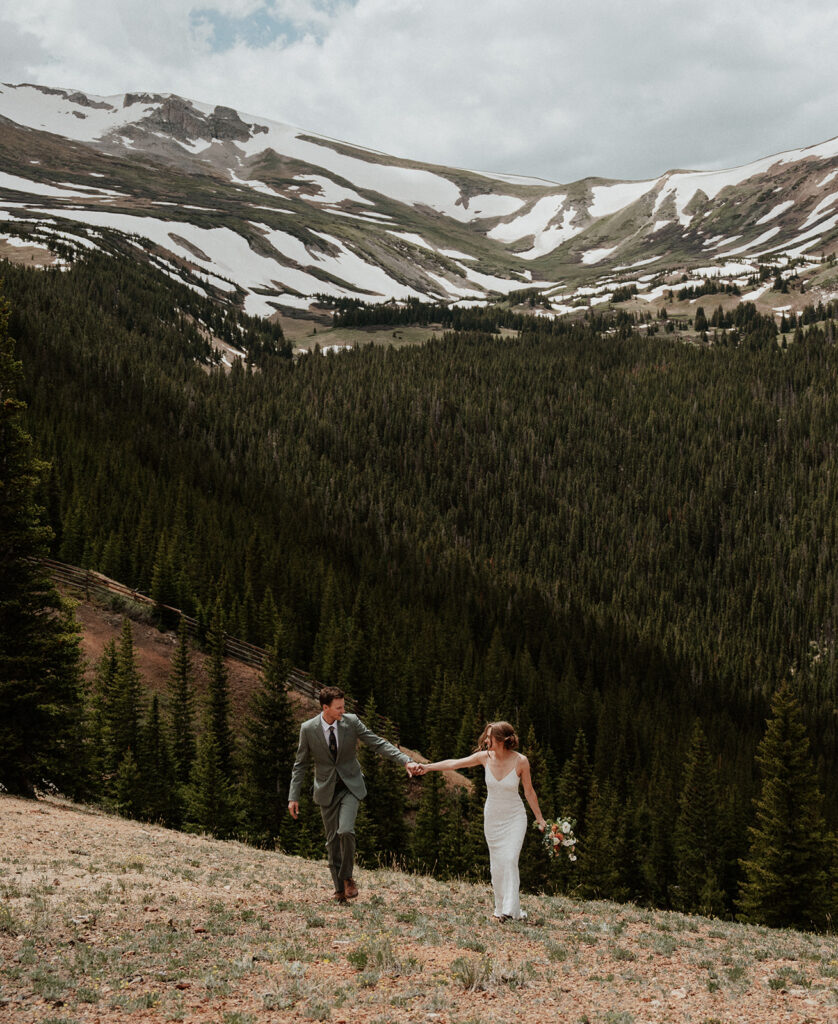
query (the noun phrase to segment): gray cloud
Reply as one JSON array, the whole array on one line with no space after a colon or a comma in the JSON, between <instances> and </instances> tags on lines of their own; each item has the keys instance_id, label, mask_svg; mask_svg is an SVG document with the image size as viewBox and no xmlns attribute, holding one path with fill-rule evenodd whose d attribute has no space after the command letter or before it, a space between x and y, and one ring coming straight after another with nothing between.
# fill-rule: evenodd
<instances>
[{"instance_id":1,"label":"gray cloud","mask_svg":"<svg viewBox=\"0 0 838 1024\"><path fill-rule=\"evenodd\" d=\"M704 0L634 0L376 0L168 0L152 7L144 0L28 0L21 11L6 15L8 32L0 32L4 77L107 94L149 88L220 103L402 156L473 168L529 174L564 181L592 175L621 178L653 177L672 167L730 166L788 148L817 143L838 133L833 101L833 55L838 36L838 10L825 0L802 0L792 8L778 0ZM217 34L200 30L209 15L226 25L257 16L281 26L293 18L297 30L249 43L231 31L221 47Z\"/></svg>"},{"instance_id":2,"label":"gray cloud","mask_svg":"<svg viewBox=\"0 0 838 1024\"><path fill-rule=\"evenodd\" d=\"M12 83L17 83L25 79L33 63L44 64L49 60L49 53L35 34L28 32L13 21L4 17L0 17L0 65L3 80Z\"/></svg>"}]
</instances>

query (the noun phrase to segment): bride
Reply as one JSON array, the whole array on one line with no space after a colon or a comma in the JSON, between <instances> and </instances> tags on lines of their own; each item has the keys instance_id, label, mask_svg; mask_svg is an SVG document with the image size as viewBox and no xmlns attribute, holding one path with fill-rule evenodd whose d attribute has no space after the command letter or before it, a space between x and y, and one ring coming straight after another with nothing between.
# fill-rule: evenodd
<instances>
[{"instance_id":1,"label":"bride","mask_svg":"<svg viewBox=\"0 0 838 1024\"><path fill-rule=\"evenodd\" d=\"M488 724L479 738L477 751L467 757L422 764L416 774L432 771L457 770L483 764L488 794L484 809L484 831L490 855L491 878L494 894L494 919L501 921L511 919L524 920L527 914L520 907L518 859L527 827L526 811L518 793L519 779L522 784L524 795L542 831L545 824L532 783L528 758L517 752L518 738L510 723L501 721Z\"/></svg>"}]
</instances>

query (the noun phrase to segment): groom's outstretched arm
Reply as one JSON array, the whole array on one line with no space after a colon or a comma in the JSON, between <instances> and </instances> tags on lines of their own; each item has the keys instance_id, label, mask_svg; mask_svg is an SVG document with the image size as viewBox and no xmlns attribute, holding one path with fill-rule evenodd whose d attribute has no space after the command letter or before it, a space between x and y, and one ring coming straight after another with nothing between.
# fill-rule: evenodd
<instances>
[{"instance_id":1,"label":"groom's outstretched arm","mask_svg":"<svg viewBox=\"0 0 838 1024\"><path fill-rule=\"evenodd\" d=\"M408 774L412 776L414 772L415 764L408 756L387 740L377 735L367 728L359 718L347 715L346 718L352 720L355 727L356 735L364 744L382 756L401 764L407 768Z\"/></svg>"}]
</instances>

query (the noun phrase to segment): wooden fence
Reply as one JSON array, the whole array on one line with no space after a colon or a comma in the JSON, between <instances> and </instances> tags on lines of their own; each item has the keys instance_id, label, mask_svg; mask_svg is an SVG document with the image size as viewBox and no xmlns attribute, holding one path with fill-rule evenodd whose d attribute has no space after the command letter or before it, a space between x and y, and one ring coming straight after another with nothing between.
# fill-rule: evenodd
<instances>
[{"instance_id":1,"label":"wooden fence","mask_svg":"<svg viewBox=\"0 0 838 1024\"><path fill-rule=\"evenodd\" d=\"M196 619L171 606L159 604L148 596L130 588L98 572L73 566L50 559L41 559L55 583L82 593L88 601L91 597L116 597L135 604L153 608L177 626L181 622L185 623L187 634L193 638L199 637L199 625ZM267 659L267 653L264 649L225 633L225 655L261 670ZM315 700L321 686L312 675L300 669L292 668L287 679L288 687ZM348 709L355 710L355 702L347 696L346 705Z\"/></svg>"}]
</instances>

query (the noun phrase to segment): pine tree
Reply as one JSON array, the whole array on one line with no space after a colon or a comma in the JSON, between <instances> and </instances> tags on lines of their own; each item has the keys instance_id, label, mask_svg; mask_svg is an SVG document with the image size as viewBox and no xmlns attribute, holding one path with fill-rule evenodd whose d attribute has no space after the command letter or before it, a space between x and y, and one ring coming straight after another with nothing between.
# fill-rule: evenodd
<instances>
[{"instance_id":1,"label":"pine tree","mask_svg":"<svg viewBox=\"0 0 838 1024\"><path fill-rule=\"evenodd\" d=\"M213 615L208 638L209 652L206 667L208 677L206 729L211 733L220 770L228 783L232 782L233 773L234 739L229 719L230 706L228 674L224 659L225 647L224 619L218 603Z\"/></svg>"},{"instance_id":2,"label":"pine tree","mask_svg":"<svg viewBox=\"0 0 838 1024\"><path fill-rule=\"evenodd\" d=\"M421 794L411 841L411 847L413 859L418 869L426 873L445 875L444 852L444 841L448 804L444 778L440 772L431 772L423 777Z\"/></svg>"},{"instance_id":3,"label":"pine tree","mask_svg":"<svg viewBox=\"0 0 838 1024\"><path fill-rule=\"evenodd\" d=\"M590 788L592 771L585 732L580 727L577 731L572 754L565 763L558 780L556 803L560 813L576 820L576 831L578 835L584 831L588 794Z\"/></svg>"},{"instance_id":4,"label":"pine tree","mask_svg":"<svg viewBox=\"0 0 838 1024\"><path fill-rule=\"evenodd\" d=\"M286 823L290 822L290 827L281 829L280 840L284 852L312 859L324 859L326 855L325 841L319 808L315 805L309 788L305 787L301 793L299 818L295 821L287 816ZM287 793L281 794L287 798Z\"/></svg>"},{"instance_id":5,"label":"pine tree","mask_svg":"<svg viewBox=\"0 0 838 1024\"><path fill-rule=\"evenodd\" d=\"M589 797L586 829L584 835L580 835L578 848L579 890L585 897L598 899L611 898L618 886L618 876L614 859L614 839L618 824L618 810L616 796L609 782L602 786L594 779Z\"/></svg>"},{"instance_id":6,"label":"pine tree","mask_svg":"<svg viewBox=\"0 0 838 1024\"><path fill-rule=\"evenodd\" d=\"M311 660L311 671L320 680L334 685L338 684L343 651L346 640L346 624L342 604L339 584L334 569L329 569L323 588L319 623Z\"/></svg>"},{"instance_id":7,"label":"pine tree","mask_svg":"<svg viewBox=\"0 0 838 1024\"><path fill-rule=\"evenodd\" d=\"M46 780L72 795L81 790L84 783L83 738L80 731L83 691L79 631L69 606L62 600L38 559L48 553L52 533L43 521L43 510L35 504L36 489L47 467L35 457L32 440L21 424L24 406L17 396L23 368L14 357L13 343L8 333L9 307L0 299L0 748L0 781L10 792L29 794Z\"/></svg>"},{"instance_id":8,"label":"pine tree","mask_svg":"<svg viewBox=\"0 0 838 1024\"><path fill-rule=\"evenodd\" d=\"M168 824L180 824L180 806L173 765L161 719L158 695L154 694L149 712L141 733L139 765L142 791L142 816L152 821Z\"/></svg>"},{"instance_id":9,"label":"pine tree","mask_svg":"<svg viewBox=\"0 0 838 1024\"><path fill-rule=\"evenodd\" d=\"M262 673L259 690L253 695L249 718L246 724L242 760L241 808L243 831L249 841L265 848L273 848L279 839L281 844L283 833L290 833L293 821L288 814L286 795L296 751L296 738L292 711L287 689L287 682L291 664L286 654L285 639L282 630L277 630Z\"/></svg>"},{"instance_id":10,"label":"pine tree","mask_svg":"<svg viewBox=\"0 0 838 1024\"><path fill-rule=\"evenodd\" d=\"M529 891L537 892L549 890L552 881L550 861L540 842L540 834L529 828L525 837L519 860L521 887ZM545 818L553 818L554 810L543 750L536 739L534 728L530 725L524 746L530 765L531 776L534 788L539 799L539 805Z\"/></svg>"},{"instance_id":11,"label":"pine tree","mask_svg":"<svg viewBox=\"0 0 838 1024\"><path fill-rule=\"evenodd\" d=\"M477 740L481 733L486 721L486 715L481 696L471 701L469 693L463 689L461 699L465 706L461 711L461 723L451 757L466 757L474 751Z\"/></svg>"},{"instance_id":12,"label":"pine tree","mask_svg":"<svg viewBox=\"0 0 838 1024\"><path fill-rule=\"evenodd\" d=\"M484 810L487 793L484 770L473 772L471 789L469 793L466 813L465 852L468 877L476 881L484 881L489 879L489 855L484 830Z\"/></svg>"},{"instance_id":13,"label":"pine tree","mask_svg":"<svg viewBox=\"0 0 838 1024\"><path fill-rule=\"evenodd\" d=\"M266 587L259 610L259 643L266 647L274 640L279 622L279 617L273 593L270 587ZM287 656L291 656L290 649Z\"/></svg>"},{"instance_id":14,"label":"pine tree","mask_svg":"<svg viewBox=\"0 0 838 1024\"><path fill-rule=\"evenodd\" d=\"M109 766L113 771L121 764L126 753L130 750L137 762L139 742L144 700L144 686L136 661L136 655L133 642L133 633L130 619L126 616L123 620L119 641L116 650L116 670L113 682L113 689L105 709L105 744Z\"/></svg>"},{"instance_id":15,"label":"pine tree","mask_svg":"<svg viewBox=\"0 0 838 1024\"><path fill-rule=\"evenodd\" d=\"M95 790L100 796L104 796L107 789L109 780L115 772L118 764L112 757L110 745L111 723L117 698L118 656L116 642L111 639L105 646L102 654L95 666L95 675L90 692L89 702L90 742L90 760Z\"/></svg>"},{"instance_id":16,"label":"pine tree","mask_svg":"<svg viewBox=\"0 0 838 1024\"><path fill-rule=\"evenodd\" d=\"M677 794L675 790L674 769L670 758L665 758L658 754L652 766L651 777L645 789L644 798L637 808L636 833L643 837L643 847L641 859L642 885L645 898L658 906L669 906L672 887L675 881L673 842L673 823L678 813Z\"/></svg>"},{"instance_id":17,"label":"pine tree","mask_svg":"<svg viewBox=\"0 0 838 1024\"><path fill-rule=\"evenodd\" d=\"M827 872L829 860L826 828L821 808L822 802L801 710L790 683L785 682L778 688L771 705L771 716L757 754L762 780L761 790L755 801L755 822L750 828L751 843L748 855L741 863L745 876L740 893L739 908L742 919L771 926L807 929L824 926L831 911Z\"/></svg>"},{"instance_id":18,"label":"pine tree","mask_svg":"<svg viewBox=\"0 0 838 1024\"><path fill-rule=\"evenodd\" d=\"M679 811L674 830L674 848L677 885L674 902L682 910L699 912L706 915L718 915L724 912L724 897L721 886L723 854L719 824L720 798L717 773L711 759L706 737L700 723L696 722L685 764L684 779L679 801Z\"/></svg>"},{"instance_id":19,"label":"pine tree","mask_svg":"<svg viewBox=\"0 0 838 1024\"><path fill-rule=\"evenodd\" d=\"M112 782L113 803L118 813L126 817L138 818L142 816L143 806L143 784L140 769L132 751L129 747L123 754Z\"/></svg>"},{"instance_id":20,"label":"pine tree","mask_svg":"<svg viewBox=\"0 0 838 1024\"><path fill-rule=\"evenodd\" d=\"M164 605L171 605L177 600L176 585L176 575L172 564L171 547L167 533L164 529L160 534L153 566L150 593L158 608L158 614L162 615Z\"/></svg>"},{"instance_id":21,"label":"pine tree","mask_svg":"<svg viewBox=\"0 0 838 1024\"><path fill-rule=\"evenodd\" d=\"M196 751L194 716L194 693L192 669L188 637L185 620L182 619L179 627L178 642L171 664L171 670L168 682L168 702L170 746L176 780L181 786L188 782Z\"/></svg>"},{"instance_id":22,"label":"pine tree","mask_svg":"<svg viewBox=\"0 0 838 1024\"><path fill-rule=\"evenodd\" d=\"M59 549L58 557L66 563L78 565L82 564L87 538L87 507L83 496L75 493L69 501L69 506L64 518L61 543Z\"/></svg>"},{"instance_id":23,"label":"pine tree","mask_svg":"<svg viewBox=\"0 0 838 1024\"><path fill-rule=\"evenodd\" d=\"M440 862L444 868L444 877L467 877L472 869L471 858L471 846L468 833L469 795L467 789L456 787L448 795L448 810L441 840Z\"/></svg>"},{"instance_id":24,"label":"pine tree","mask_svg":"<svg viewBox=\"0 0 838 1024\"><path fill-rule=\"evenodd\" d=\"M500 630L497 626L493 633L489 647L484 660L483 671L484 680L483 689L487 710L493 718L497 716L499 709L503 706L504 696L511 670L509 654L504 644Z\"/></svg>"},{"instance_id":25,"label":"pine tree","mask_svg":"<svg viewBox=\"0 0 838 1024\"><path fill-rule=\"evenodd\" d=\"M368 795L365 804L367 834L364 838L363 851L369 860L382 860L385 864L403 857L405 845L405 831L404 820L406 775L402 766L396 763L382 758L362 745L358 756L365 778ZM366 705L363 717L364 724L377 734L392 737L394 730L391 722L378 713L375 698L371 695ZM359 835L359 849L363 845Z\"/></svg>"},{"instance_id":26,"label":"pine tree","mask_svg":"<svg viewBox=\"0 0 838 1024\"><path fill-rule=\"evenodd\" d=\"M185 794L185 826L188 830L209 832L218 838L229 838L234 832L234 795L231 783L223 768L221 753L216 736L210 728L206 728L200 739L190 782Z\"/></svg>"}]
</instances>

